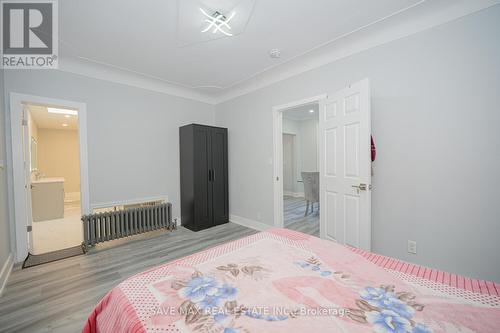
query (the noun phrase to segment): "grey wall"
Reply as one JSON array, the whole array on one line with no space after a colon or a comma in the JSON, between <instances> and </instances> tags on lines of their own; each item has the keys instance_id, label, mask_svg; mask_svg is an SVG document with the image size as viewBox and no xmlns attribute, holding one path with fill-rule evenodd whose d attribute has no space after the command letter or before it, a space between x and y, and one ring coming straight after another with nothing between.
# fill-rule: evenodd
<instances>
[{"instance_id":1,"label":"grey wall","mask_svg":"<svg viewBox=\"0 0 500 333\"><path fill-rule=\"evenodd\" d=\"M497 37L500 30L500 5L487 10L388 44L371 49L221 104L216 107L216 125L229 127L230 214L254 220L260 215L263 223L273 225L272 106L342 89L347 83L370 77L372 90L372 131L378 150L373 181L372 217L373 233L372 237L373 251L420 264L470 276L500 281L500 203L500 44ZM406 252L408 239L418 241L418 255L411 255Z\"/></svg>"},{"instance_id":2,"label":"grey wall","mask_svg":"<svg viewBox=\"0 0 500 333\"><path fill-rule=\"evenodd\" d=\"M7 190L7 185L6 170L0 170L0 271L1 271L10 253L10 234L8 213ZM4 87L4 70L0 68L0 160L6 161L5 136L5 110Z\"/></svg>"},{"instance_id":3,"label":"grey wall","mask_svg":"<svg viewBox=\"0 0 500 333\"><path fill-rule=\"evenodd\" d=\"M168 196L173 205L173 217L180 217L179 196L180 197L178 127L193 122L213 125L214 107L207 104L123 85L58 71L46 70L17 70L5 72L5 93L15 92L87 103L88 160L91 205L103 203L163 196Z\"/></svg>"}]
</instances>

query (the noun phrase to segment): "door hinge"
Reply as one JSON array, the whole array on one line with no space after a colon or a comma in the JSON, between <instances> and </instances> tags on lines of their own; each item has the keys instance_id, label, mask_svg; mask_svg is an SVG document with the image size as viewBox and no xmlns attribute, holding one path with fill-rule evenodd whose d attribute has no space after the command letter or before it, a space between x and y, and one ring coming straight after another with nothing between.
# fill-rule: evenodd
<instances>
[{"instance_id":1,"label":"door hinge","mask_svg":"<svg viewBox=\"0 0 500 333\"><path fill-rule=\"evenodd\" d=\"M28 121L26 119L22 119L22 126L28 126Z\"/></svg>"},{"instance_id":2,"label":"door hinge","mask_svg":"<svg viewBox=\"0 0 500 333\"><path fill-rule=\"evenodd\" d=\"M32 226L30 225L31 226L27 226L27 232L32 232Z\"/></svg>"},{"instance_id":3,"label":"door hinge","mask_svg":"<svg viewBox=\"0 0 500 333\"><path fill-rule=\"evenodd\" d=\"M279 181L279 177L276 177L276 181Z\"/></svg>"}]
</instances>

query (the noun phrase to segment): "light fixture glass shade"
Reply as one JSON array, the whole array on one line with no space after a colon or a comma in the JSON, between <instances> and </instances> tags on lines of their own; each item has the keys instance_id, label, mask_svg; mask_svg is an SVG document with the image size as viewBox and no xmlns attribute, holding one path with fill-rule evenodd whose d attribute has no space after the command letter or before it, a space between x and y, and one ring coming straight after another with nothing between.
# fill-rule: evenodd
<instances>
[{"instance_id":1,"label":"light fixture glass shade","mask_svg":"<svg viewBox=\"0 0 500 333\"><path fill-rule=\"evenodd\" d=\"M178 46L182 47L198 43L236 36L237 35L243 33L248 23L253 11L255 0L178 0L177 37Z\"/></svg>"},{"instance_id":2,"label":"light fixture glass shade","mask_svg":"<svg viewBox=\"0 0 500 333\"><path fill-rule=\"evenodd\" d=\"M233 11L227 16L217 11L213 13L208 13L204 9L200 8L200 12L205 16L206 27L201 31L203 33L210 32L215 34L220 33L225 35L229 37L233 36L231 24L231 20L233 19L237 12Z\"/></svg>"}]
</instances>

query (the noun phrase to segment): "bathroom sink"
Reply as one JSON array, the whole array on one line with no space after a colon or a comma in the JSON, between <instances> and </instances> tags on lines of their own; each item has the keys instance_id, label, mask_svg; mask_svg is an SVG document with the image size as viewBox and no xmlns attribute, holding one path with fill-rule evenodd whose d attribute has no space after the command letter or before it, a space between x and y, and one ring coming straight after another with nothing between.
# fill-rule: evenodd
<instances>
[{"instance_id":1,"label":"bathroom sink","mask_svg":"<svg viewBox=\"0 0 500 333\"><path fill-rule=\"evenodd\" d=\"M34 184L49 183L65 182L65 179L61 177L51 177L49 178L43 178L36 180L35 180L30 183Z\"/></svg>"}]
</instances>

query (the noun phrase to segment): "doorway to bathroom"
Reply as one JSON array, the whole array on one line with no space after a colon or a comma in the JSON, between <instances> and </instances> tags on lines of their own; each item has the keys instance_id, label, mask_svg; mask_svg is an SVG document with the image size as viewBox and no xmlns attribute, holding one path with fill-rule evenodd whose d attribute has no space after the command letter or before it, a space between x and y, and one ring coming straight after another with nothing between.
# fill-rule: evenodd
<instances>
[{"instance_id":1,"label":"doorway to bathroom","mask_svg":"<svg viewBox=\"0 0 500 333\"><path fill-rule=\"evenodd\" d=\"M80 168L78 128L78 110L37 104L23 103L25 118L27 122L26 129L28 136L25 148L28 152L29 166L28 178L31 201L32 241L31 252L33 256L78 246L82 243L83 237L81 223L80 176Z\"/></svg>"},{"instance_id":2,"label":"doorway to bathroom","mask_svg":"<svg viewBox=\"0 0 500 333\"><path fill-rule=\"evenodd\" d=\"M89 195L87 157L86 114L86 106L82 103L11 93L10 97L11 111L12 171L14 224L16 235L17 262L25 261L28 266L59 259L81 253L81 245L83 240L82 215L89 213Z\"/></svg>"}]
</instances>

